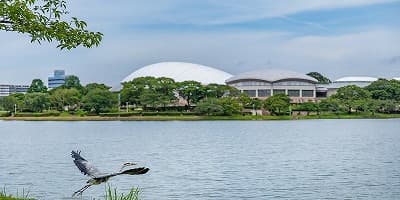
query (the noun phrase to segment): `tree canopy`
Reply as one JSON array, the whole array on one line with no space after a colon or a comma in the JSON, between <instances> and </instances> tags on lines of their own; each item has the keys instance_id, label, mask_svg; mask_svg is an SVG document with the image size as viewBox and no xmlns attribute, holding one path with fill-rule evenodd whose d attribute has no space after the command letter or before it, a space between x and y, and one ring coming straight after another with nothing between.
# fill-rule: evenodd
<instances>
[{"instance_id":1,"label":"tree canopy","mask_svg":"<svg viewBox=\"0 0 400 200\"><path fill-rule=\"evenodd\" d=\"M318 83L323 84L327 84L331 83L331 80L328 78L324 76L318 72L309 72L307 75L312 77L318 80Z\"/></svg>"},{"instance_id":2,"label":"tree canopy","mask_svg":"<svg viewBox=\"0 0 400 200\"><path fill-rule=\"evenodd\" d=\"M28 93L40 92L45 93L47 92L47 87L46 87L41 79L34 79L31 84L28 90Z\"/></svg>"},{"instance_id":3,"label":"tree canopy","mask_svg":"<svg viewBox=\"0 0 400 200\"><path fill-rule=\"evenodd\" d=\"M76 18L77 17L72 17L68 22L63 20L67 18L66 15L68 14L66 0L0 0L0 30L5 31L9 31L27 34L31 37L31 42L36 42L40 43L44 41L52 42L53 40L58 42L57 48L64 49L70 49L82 46L88 48L99 45L102 39L103 34L99 32L92 32L87 29L87 23Z\"/></svg>"}]
</instances>

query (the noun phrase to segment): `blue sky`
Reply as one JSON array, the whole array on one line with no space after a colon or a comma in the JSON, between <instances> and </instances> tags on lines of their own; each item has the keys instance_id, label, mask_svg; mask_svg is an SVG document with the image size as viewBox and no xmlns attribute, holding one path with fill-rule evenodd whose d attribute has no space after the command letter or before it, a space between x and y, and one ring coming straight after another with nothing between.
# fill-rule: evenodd
<instances>
[{"instance_id":1,"label":"blue sky","mask_svg":"<svg viewBox=\"0 0 400 200\"><path fill-rule=\"evenodd\" d=\"M131 72L145 65L163 61L182 61L202 64L218 68L233 74L251 70L266 68L279 68L293 70L305 73L312 71L318 71L333 79L348 75L362 75L382 77L400 77L400 1L396 0L267 0L207 0L199 1L177 0L123 0L111 1L87 0L83 1L72 0L68 2L70 14L88 22L90 29L104 33L104 39L100 47L91 49L79 48L69 51L61 51L55 48L55 44L31 44L28 37L17 33L0 33L0 84L10 83L15 84L29 84L33 78L47 79L54 69L65 69L68 74L78 75L83 83L98 82L115 85Z\"/></svg>"}]
</instances>

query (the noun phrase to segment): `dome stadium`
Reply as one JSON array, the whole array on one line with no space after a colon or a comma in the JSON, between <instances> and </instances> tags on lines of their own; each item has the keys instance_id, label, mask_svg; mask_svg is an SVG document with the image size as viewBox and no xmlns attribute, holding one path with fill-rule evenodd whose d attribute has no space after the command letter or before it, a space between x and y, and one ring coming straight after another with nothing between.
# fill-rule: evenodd
<instances>
[{"instance_id":1,"label":"dome stadium","mask_svg":"<svg viewBox=\"0 0 400 200\"><path fill-rule=\"evenodd\" d=\"M197 64L181 62L162 62L145 66L135 71L122 80L122 83L127 82L139 77L144 77L148 76L157 77L166 77L171 78L178 82L186 81L190 80L197 81L205 85L212 83L221 84L225 84L225 80L233 76L226 72L216 69L215 68Z\"/></svg>"}]
</instances>

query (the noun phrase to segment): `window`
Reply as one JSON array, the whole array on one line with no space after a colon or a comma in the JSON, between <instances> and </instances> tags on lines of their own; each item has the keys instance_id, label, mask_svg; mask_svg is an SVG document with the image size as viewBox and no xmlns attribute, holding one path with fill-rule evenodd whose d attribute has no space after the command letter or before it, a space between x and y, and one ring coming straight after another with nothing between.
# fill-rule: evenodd
<instances>
[{"instance_id":1,"label":"window","mask_svg":"<svg viewBox=\"0 0 400 200\"><path fill-rule=\"evenodd\" d=\"M273 92L274 95L279 94L286 94L286 91L283 89L274 89Z\"/></svg>"},{"instance_id":2,"label":"window","mask_svg":"<svg viewBox=\"0 0 400 200\"><path fill-rule=\"evenodd\" d=\"M245 93L249 95L249 97L256 97L256 90L243 90L243 93Z\"/></svg>"},{"instance_id":3,"label":"window","mask_svg":"<svg viewBox=\"0 0 400 200\"><path fill-rule=\"evenodd\" d=\"M302 97L314 97L314 90L302 90Z\"/></svg>"},{"instance_id":4,"label":"window","mask_svg":"<svg viewBox=\"0 0 400 200\"><path fill-rule=\"evenodd\" d=\"M288 96L293 97L299 97L300 95L300 90L288 90Z\"/></svg>"},{"instance_id":5,"label":"window","mask_svg":"<svg viewBox=\"0 0 400 200\"><path fill-rule=\"evenodd\" d=\"M259 89L258 92L258 97L267 97L271 96L271 90L263 89Z\"/></svg>"}]
</instances>

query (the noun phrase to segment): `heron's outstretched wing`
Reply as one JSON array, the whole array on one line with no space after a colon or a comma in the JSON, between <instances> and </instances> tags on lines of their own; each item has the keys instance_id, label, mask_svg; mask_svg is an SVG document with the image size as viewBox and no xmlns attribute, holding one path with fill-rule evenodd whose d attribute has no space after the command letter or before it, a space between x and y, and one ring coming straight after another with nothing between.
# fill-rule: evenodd
<instances>
[{"instance_id":1,"label":"heron's outstretched wing","mask_svg":"<svg viewBox=\"0 0 400 200\"><path fill-rule=\"evenodd\" d=\"M123 174L134 175L139 175L147 173L149 170L149 168L143 167L138 167L140 168L135 168L126 170L119 172L110 174L106 174L95 178L107 178Z\"/></svg>"},{"instance_id":2,"label":"heron's outstretched wing","mask_svg":"<svg viewBox=\"0 0 400 200\"><path fill-rule=\"evenodd\" d=\"M93 178L103 175L100 171L89 162L80 155L80 151L72 151L71 154L72 158L74 158L74 160L73 161L80 171L85 175L87 175Z\"/></svg>"}]
</instances>

